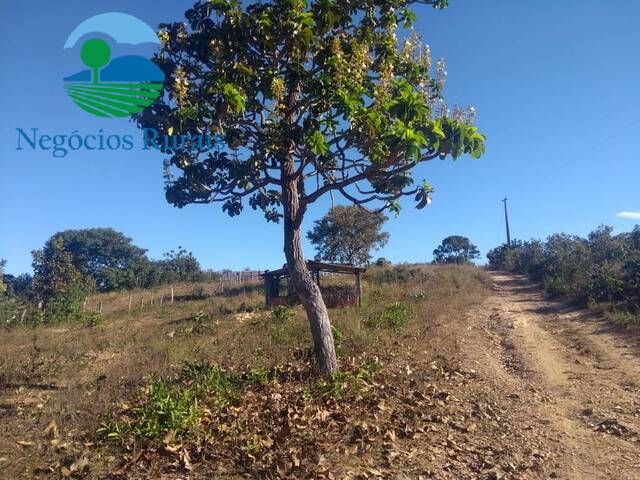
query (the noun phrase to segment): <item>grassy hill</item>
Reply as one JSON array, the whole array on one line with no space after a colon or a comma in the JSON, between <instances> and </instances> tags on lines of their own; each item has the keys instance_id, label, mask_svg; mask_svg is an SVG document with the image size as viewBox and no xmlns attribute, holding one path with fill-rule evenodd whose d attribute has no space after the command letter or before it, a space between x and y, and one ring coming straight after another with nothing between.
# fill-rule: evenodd
<instances>
[{"instance_id":1,"label":"grassy hill","mask_svg":"<svg viewBox=\"0 0 640 480\"><path fill-rule=\"evenodd\" d=\"M174 303L170 304L168 288L92 296L86 308L103 307L103 322L92 327L70 324L5 331L0 349L0 388L4 434L0 440L0 457L11 454L10 471L14 479L24 475L100 478L173 478L188 474L195 478L234 478L249 476L310 478L329 472L382 468L388 459L367 454L372 445L390 443L406 428L410 436L409 416L427 411L427 395L439 395L433 380L450 374L459 348L456 331L464 327L464 313L483 300L488 290L484 273L473 267L455 266L436 267L418 265L370 269L363 283L363 307L330 310L342 371L330 381L313 376L308 323L301 308L267 310L259 285L244 285L223 290L214 284L182 285L174 289ZM344 452L359 451L345 460Z\"/></svg>"}]
</instances>

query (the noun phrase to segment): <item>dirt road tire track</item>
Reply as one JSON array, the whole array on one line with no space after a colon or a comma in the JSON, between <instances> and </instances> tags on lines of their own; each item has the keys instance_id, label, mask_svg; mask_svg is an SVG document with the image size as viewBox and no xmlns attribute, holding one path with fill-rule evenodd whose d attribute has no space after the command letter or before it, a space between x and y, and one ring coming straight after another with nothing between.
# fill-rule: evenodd
<instances>
[{"instance_id":1,"label":"dirt road tire track","mask_svg":"<svg viewBox=\"0 0 640 480\"><path fill-rule=\"evenodd\" d=\"M527 435L536 441L543 441L549 453L546 470L543 477L583 480L589 479L640 479L640 354L638 337L617 332L588 311L565 309L560 305L545 300L539 289L523 278L492 272L493 292L489 299L473 312L466 360L471 368L478 368L486 381L493 382L496 389L505 391L505 401L512 401L511 410L522 416L522 423L530 425Z\"/></svg>"}]
</instances>

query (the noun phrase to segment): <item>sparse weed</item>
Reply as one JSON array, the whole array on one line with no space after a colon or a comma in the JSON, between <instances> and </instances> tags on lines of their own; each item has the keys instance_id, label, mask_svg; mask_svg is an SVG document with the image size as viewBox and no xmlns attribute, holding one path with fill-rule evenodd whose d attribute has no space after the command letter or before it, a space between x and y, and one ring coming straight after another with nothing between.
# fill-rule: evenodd
<instances>
[{"instance_id":1,"label":"sparse weed","mask_svg":"<svg viewBox=\"0 0 640 480\"><path fill-rule=\"evenodd\" d=\"M219 408L223 408L230 404L237 404L240 399L236 386L239 380L238 375L230 374L217 367L205 364L187 363L183 364L180 379L191 386L200 398L206 398L207 402Z\"/></svg>"},{"instance_id":2,"label":"sparse weed","mask_svg":"<svg viewBox=\"0 0 640 480\"><path fill-rule=\"evenodd\" d=\"M147 402L130 410L125 420L120 421L109 419L103 423L97 431L98 435L110 440L121 440L126 436L130 434L137 438L146 439L152 439L170 431L180 433L195 427L203 412L198 403L196 393L193 388L181 388L166 381L150 376L147 391Z\"/></svg>"},{"instance_id":3,"label":"sparse weed","mask_svg":"<svg viewBox=\"0 0 640 480\"><path fill-rule=\"evenodd\" d=\"M331 328L334 341L335 351L338 356L342 355L344 351L345 338L341 331L336 327L332 325Z\"/></svg>"},{"instance_id":4,"label":"sparse weed","mask_svg":"<svg viewBox=\"0 0 640 480\"><path fill-rule=\"evenodd\" d=\"M270 379L269 373L266 369L259 367L252 367L247 373L247 379L248 383L256 387L261 387L269 383Z\"/></svg>"},{"instance_id":5,"label":"sparse weed","mask_svg":"<svg viewBox=\"0 0 640 480\"><path fill-rule=\"evenodd\" d=\"M303 398L308 401L315 399L324 400L328 398L343 400L346 398L363 394L366 387L376 373L380 370L381 366L376 360L369 362L365 362L354 370L340 370L334 373L330 379L323 379L314 383L303 392Z\"/></svg>"},{"instance_id":6,"label":"sparse weed","mask_svg":"<svg viewBox=\"0 0 640 480\"><path fill-rule=\"evenodd\" d=\"M231 404L238 404L240 400L236 385L240 377L225 372L219 368L201 364L185 363L177 380L173 382L149 376L149 384L146 390L146 401L127 412L123 419L116 420L108 416L97 431L98 435L107 440L122 440L128 436L148 440L156 438L170 431L178 434L195 429L205 412L205 407L222 409Z\"/></svg>"},{"instance_id":7,"label":"sparse weed","mask_svg":"<svg viewBox=\"0 0 640 480\"><path fill-rule=\"evenodd\" d=\"M95 311L87 314L85 316L84 324L88 327L94 327L102 323L103 318L101 313L99 311Z\"/></svg>"},{"instance_id":8,"label":"sparse weed","mask_svg":"<svg viewBox=\"0 0 640 480\"><path fill-rule=\"evenodd\" d=\"M279 305L271 312L271 317L275 322L279 323L283 323L290 319L294 314L290 309L284 306Z\"/></svg>"},{"instance_id":9,"label":"sparse weed","mask_svg":"<svg viewBox=\"0 0 640 480\"><path fill-rule=\"evenodd\" d=\"M278 306L271 312L272 326L272 338L276 343L281 344L288 343L288 332L287 330L289 321L295 314L288 308L284 306Z\"/></svg>"},{"instance_id":10,"label":"sparse weed","mask_svg":"<svg viewBox=\"0 0 640 480\"><path fill-rule=\"evenodd\" d=\"M386 305L383 310L372 315L366 321L367 326L374 328L387 328L396 329L407 325L413 317L413 310L410 304L402 302L393 302L393 303Z\"/></svg>"}]
</instances>

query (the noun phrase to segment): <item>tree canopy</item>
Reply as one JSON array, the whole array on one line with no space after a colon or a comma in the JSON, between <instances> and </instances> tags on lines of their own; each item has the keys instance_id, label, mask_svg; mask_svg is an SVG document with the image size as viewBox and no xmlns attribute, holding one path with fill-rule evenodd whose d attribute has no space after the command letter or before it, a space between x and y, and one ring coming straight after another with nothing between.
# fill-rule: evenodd
<instances>
[{"instance_id":1,"label":"tree canopy","mask_svg":"<svg viewBox=\"0 0 640 480\"><path fill-rule=\"evenodd\" d=\"M204 274L199 263L192 253L180 247L165 254L161 260L150 260L146 254L146 250L133 244L132 239L111 228L89 228L91 229L68 230L56 233L49 239L38 253L39 262L45 265L54 259L59 250L53 247L54 243L59 242L70 257L75 268L86 277L91 278L96 289L100 291L113 291L138 287L147 288L162 284L184 281L197 281L202 279Z\"/></svg>"},{"instance_id":2,"label":"tree canopy","mask_svg":"<svg viewBox=\"0 0 640 480\"><path fill-rule=\"evenodd\" d=\"M415 34L406 38L401 49L397 49L397 35L413 24L416 15L409 9L410 3L426 3L442 9L446 1L407 2L403 0L331 1L280 0L243 4L233 0L214 0L196 3L185 15L187 22L160 24L163 47L153 60L166 72L165 96L137 117L140 126L185 136L165 151L172 156L166 161L167 200L180 208L190 203L220 202L228 215L237 215L243 210L245 197L252 208L262 210L269 221L279 221L284 176L294 176L300 185L299 200L305 206L325 194L333 191L356 203L399 211L399 197L413 194L421 207L432 189L426 181L416 184L410 172L417 163L449 155L456 159L466 152L476 158L484 152L484 138L473 124L474 110L448 109L442 95L447 75L443 59L438 60L434 75L430 51ZM218 148L209 151L187 137L196 133L218 134ZM287 157L294 162L283 171Z\"/></svg>"},{"instance_id":3,"label":"tree canopy","mask_svg":"<svg viewBox=\"0 0 640 480\"><path fill-rule=\"evenodd\" d=\"M92 278L98 290L103 291L108 291L138 286L138 277L148 262L146 255L146 250L134 245L131 238L111 228L89 228L91 229L69 230L56 233L46 242L42 253L44 263L52 253L52 246L55 241L60 240L63 247L71 256L74 266L82 273Z\"/></svg>"},{"instance_id":4,"label":"tree canopy","mask_svg":"<svg viewBox=\"0 0 640 480\"><path fill-rule=\"evenodd\" d=\"M387 243L390 234L382 231L382 227L387 217L381 213L373 213L356 206L335 206L323 218L315 222L312 230L306 235L317 250L316 259L332 262L345 263L352 265L359 265L368 263L371 257L371 251L381 248Z\"/></svg>"},{"instance_id":5,"label":"tree canopy","mask_svg":"<svg viewBox=\"0 0 640 480\"><path fill-rule=\"evenodd\" d=\"M453 235L444 239L441 244L433 251L434 259L434 263L441 264L454 264L470 263L472 260L480 257L480 253L477 247L471 243L469 239L463 236Z\"/></svg>"}]
</instances>

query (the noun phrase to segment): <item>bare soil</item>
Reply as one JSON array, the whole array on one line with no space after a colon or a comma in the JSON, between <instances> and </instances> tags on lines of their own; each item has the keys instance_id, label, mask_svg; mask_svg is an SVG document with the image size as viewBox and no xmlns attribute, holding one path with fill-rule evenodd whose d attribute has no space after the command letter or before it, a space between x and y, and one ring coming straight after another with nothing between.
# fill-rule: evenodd
<instances>
[{"instance_id":1,"label":"bare soil","mask_svg":"<svg viewBox=\"0 0 640 480\"><path fill-rule=\"evenodd\" d=\"M613 479L640 479L640 379L639 342L637 336L622 332L585 310L578 310L545 300L537 287L524 279L510 275L492 273L493 294L470 314L475 319L468 330L463 362L477 370L480 382L499 396L502 410L510 413L505 420L515 440L514 451L524 444L531 444L529 455L544 459L541 471L519 474L512 472L514 478ZM509 475L510 464L501 463L501 473Z\"/></svg>"}]
</instances>

